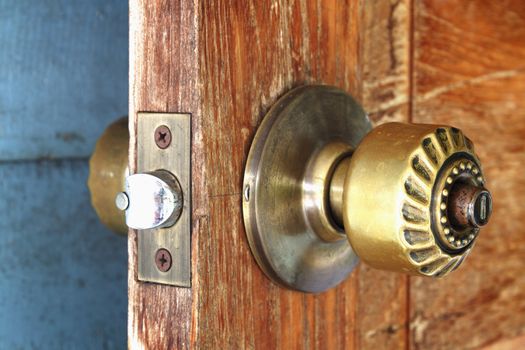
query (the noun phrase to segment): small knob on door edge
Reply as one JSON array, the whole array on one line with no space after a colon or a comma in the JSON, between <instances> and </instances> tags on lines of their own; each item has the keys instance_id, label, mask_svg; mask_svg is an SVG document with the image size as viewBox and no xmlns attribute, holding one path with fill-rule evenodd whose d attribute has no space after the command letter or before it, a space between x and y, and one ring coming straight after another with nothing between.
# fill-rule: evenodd
<instances>
[{"instance_id":1,"label":"small knob on door edge","mask_svg":"<svg viewBox=\"0 0 525 350\"><path fill-rule=\"evenodd\" d=\"M158 170L153 172L136 174L127 177L126 181L125 192L121 192L116 195L115 204L119 209L125 211L126 217L126 225L131 228L140 230L169 227L174 225L180 217L183 207L183 195L181 187L176 177L166 170Z\"/></svg>"}]
</instances>

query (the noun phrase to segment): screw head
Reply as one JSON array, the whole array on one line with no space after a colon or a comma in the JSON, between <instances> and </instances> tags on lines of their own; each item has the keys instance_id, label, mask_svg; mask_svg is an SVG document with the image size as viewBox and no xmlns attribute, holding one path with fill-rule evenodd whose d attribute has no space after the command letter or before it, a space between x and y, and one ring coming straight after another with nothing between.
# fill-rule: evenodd
<instances>
[{"instance_id":1,"label":"screw head","mask_svg":"<svg viewBox=\"0 0 525 350\"><path fill-rule=\"evenodd\" d=\"M172 265L172 258L170 253L167 249L161 248L159 249L158 249L155 255L155 262L157 267L159 271L164 272L165 272L169 271Z\"/></svg>"},{"instance_id":2,"label":"screw head","mask_svg":"<svg viewBox=\"0 0 525 350\"><path fill-rule=\"evenodd\" d=\"M154 133L154 137L156 145L161 149L166 149L171 143L171 132L169 128L165 125L161 125L156 128Z\"/></svg>"}]
</instances>

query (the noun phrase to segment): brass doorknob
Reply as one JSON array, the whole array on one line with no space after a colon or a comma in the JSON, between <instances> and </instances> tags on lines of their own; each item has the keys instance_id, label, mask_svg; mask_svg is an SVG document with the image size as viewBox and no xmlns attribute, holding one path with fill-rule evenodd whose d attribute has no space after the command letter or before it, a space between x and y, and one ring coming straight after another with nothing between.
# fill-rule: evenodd
<instances>
[{"instance_id":1,"label":"brass doorknob","mask_svg":"<svg viewBox=\"0 0 525 350\"><path fill-rule=\"evenodd\" d=\"M376 268L419 275L442 277L458 267L473 247L481 226L487 224L492 208L491 194L486 190L482 168L471 141L458 129L446 126L394 123L384 124L373 129L367 115L353 98L339 89L325 86L308 86L295 89L280 99L263 120L251 147L245 171L243 210L246 232L254 256L265 273L275 281L288 287L309 292L318 292L336 285L350 273L359 259Z\"/></svg>"},{"instance_id":2,"label":"brass doorknob","mask_svg":"<svg viewBox=\"0 0 525 350\"><path fill-rule=\"evenodd\" d=\"M120 119L108 126L97 142L89 163L89 172L88 185L91 197L92 205L102 223L107 227L113 231L120 234L127 234L128 230L125 219L125 213L117 208L115 204L115 197L117 193L124 191L126 178L129 174L128 165L128 152L129 142L128 119L129 118L125 117Z\"/></svg>"},{"instance_id":3,"label":"brass doorknob","mask_svg":"<svg viewBox=\"0 0 525 350\"><path fill-rule=\"evenodd\" d=\"M487 223L492 207L490 194L485 188L485 182L479 160L475 154L472 143L456 128L430 125L390 123L375 128L365 137L351 157L344 159L336 168L332 182L333 194L330 201L336 221L343 224L344 229L356 254L366 263L376 268L432 276L443 276L458 266L469 252L479 233L479 228Z\"/></svg>"}]
</instances>

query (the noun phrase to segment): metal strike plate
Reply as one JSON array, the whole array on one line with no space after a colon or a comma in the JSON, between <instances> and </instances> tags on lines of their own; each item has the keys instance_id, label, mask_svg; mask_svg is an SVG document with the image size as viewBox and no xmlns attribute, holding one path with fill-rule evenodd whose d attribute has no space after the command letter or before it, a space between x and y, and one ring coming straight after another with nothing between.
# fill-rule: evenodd
<instances>
[{"instance_id":1,"label":"metal strike plate","mask_svg":"<svg viewBox=\"0 0 525 350\"><path fill-rule=\"evenodd\" d=\"M191 287L191 147L191 115L174 113L138 113L137 130L137 173L146 173L162 169L172 173L178 179L183 195L183 206L181 216L173 226L165 228L138 230L138 280L185 287ZM166 148L162 149L156 144L155 131L161 125L168 127L171 133L171 142ZM171 256L170 267L167 271L163 272L157 265L159 259L157 255L158 250L165 252Z\"/></svg>"}]
</instances>

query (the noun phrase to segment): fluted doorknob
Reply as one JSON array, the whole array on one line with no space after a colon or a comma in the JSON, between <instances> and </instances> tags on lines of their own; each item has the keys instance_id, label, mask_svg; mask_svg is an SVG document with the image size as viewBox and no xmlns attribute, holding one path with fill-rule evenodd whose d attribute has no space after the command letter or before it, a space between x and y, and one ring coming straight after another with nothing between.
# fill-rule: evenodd
<instances>
[{"instance_id":1,"label":"fluted doorknob","mask_svg":"<svg viewBox=\"0 0 525 350\"><path fill-rule=\"evenodd\" d=\"M271 279L290 288L311 292L326 290L342 281L352 270L359 259L376 268L419 275L442 277L457 268L469 253L479 235L480 227L487 224L492 208L492 198L485 186L483 171L471 141L458 129L447 126L397 123L387 123L373 129L364 111L351 96L336 88L324 86L309 86L295 89L280 99L268 113L258 130L249 153L244 178L243 213L248 240L258 264Z\"/></svg>"},{"instance_id":2,"label":"fluted doorknob","mask_svg":"<svg viewBox=\"0 0 525 350\"><path fill-rule=\"evenodd\" d=\"M338 191L342 198L331 198L330 202L336 221L341 222L355 252L363 261L376 268L424 275L444 276L458 266L471 249L479 233L479 228L487 223L491 210L491 195L484 187L485 183L480 163L474 152L472 144L458 129L432 125L389 123L375 128L366 136L352 156L345 159L336 168L332 186L340 186L342 181L337 177L344 177L343 189Z\"/></svg>"}]
</instances>

